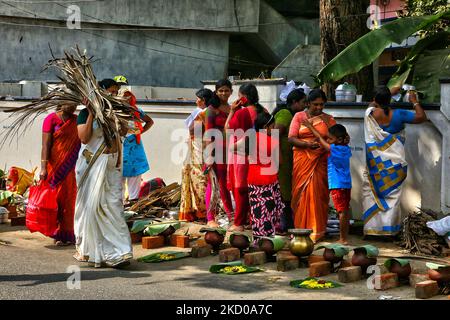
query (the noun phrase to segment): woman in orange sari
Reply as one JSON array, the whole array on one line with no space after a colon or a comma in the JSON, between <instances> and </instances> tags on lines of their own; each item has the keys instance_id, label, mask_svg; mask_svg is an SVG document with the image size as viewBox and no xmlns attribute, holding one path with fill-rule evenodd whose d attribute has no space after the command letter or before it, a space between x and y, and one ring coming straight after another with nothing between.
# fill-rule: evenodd
<instances>
[{"instance_id":1,"label":"woman in orange sari","mask_svg":"<svg viewBox=\"0 0 450 320\"><path fill-rule=\"evenodd\" d=\"M52 237L57 245L69 245L75 243L74 226L75 203L77 192L75 173L75 165L77 161L81 143L78 137L77 128L77 117L74 113L77 106L64 105L57 109L57 111L48 115L45 119L43 125L43 131L40 179L49 183L49 185L57 190L58 218L59 226Z\"/></svg>"},{"instance_id":2,"label":"woman in orange sari","mask_svg":"<svg viewBox=\"0 0 450 320\"><path fill-rule=\"evenodd\" d=\"M328 128L336 123L333 117L323 112L324 105L327 100L325 93L319 89L313 89L308 96L307 108L305 111L296 113L291 123L289 133L289 141L293 146L293 154L292 201L292 207L294 211L294 224L295 228L309 229L313 230L311 237L315 243L325 236L328 215L329 193L327 179L327 152L318 142L312 132L301 123L308 120L320 134L326 139L328 132Z\"/></svg>"}]
</instances>

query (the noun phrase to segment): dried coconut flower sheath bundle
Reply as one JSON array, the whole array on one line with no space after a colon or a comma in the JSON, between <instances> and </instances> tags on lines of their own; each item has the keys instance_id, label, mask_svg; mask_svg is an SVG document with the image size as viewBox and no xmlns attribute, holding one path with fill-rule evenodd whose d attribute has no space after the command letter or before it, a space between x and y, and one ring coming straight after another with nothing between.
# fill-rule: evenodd
<instances>
[{"instance_id":1,"label":"dried coconut flower sheath bundle","mask_svg":"<svg viewBox=\"0 0 450 320\"><path fill-rule=\"evenodd\" d=\"M78 45L72 52L64 51L65 58L56 58L51 51L53 58L44 66L43 71L53 66L60 74L61 84L57 86L39 100L19 108L4 111L12 113L10 117L17 117L13 122L8 130L6 130L1 141L1 148L8 140L11 141L15 137L23 136L26 131L37 117L51 110L63 105L75 105L86 104L86 106L92 113L102 129L106 147L118 150L119 155L117 165L119 167L121 163L121 149L122 145L120 137L121 126L127 124L129 120L139 121L134 115L134 110L129 104L126 98L112 96L105 90L99 87L97 80L93 72L91 64L92 57L88 58L86 54L86 50L81 51Z\"/></svg>"}]
</instances>

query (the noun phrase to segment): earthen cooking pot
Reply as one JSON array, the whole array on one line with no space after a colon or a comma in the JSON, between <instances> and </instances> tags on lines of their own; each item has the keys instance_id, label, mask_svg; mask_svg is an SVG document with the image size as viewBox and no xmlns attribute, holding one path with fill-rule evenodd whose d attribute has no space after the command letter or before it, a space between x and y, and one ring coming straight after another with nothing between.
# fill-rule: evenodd
<instances>
[{"instance_id":1,"label":"earthen cooking pot","mask_svg":"<svg viewBox=\"0 0 450 320\"><path fill-rule=\"evenodd\" d=\"M173 226L169 226L167 229L159 234L161 236L168 237L173 234L176 230Z\"/></svg>"},{"instance_id":2,"label":"earthen cooking pot","mask_svg":"<svg viewBox=\"0 0 450 320\"><path fill-rule=\"evenodd\" d=\"M273 242L268 239L264 239L264 238L259 241L259 246L261 250L265 252L267 256L271 256L276 253Z\"/></svg>"},{"instance_id":3,"label":"earthen cooking pot","mask_svg":"<svg viewBox=\"0 0 450 320\"><path fill-rule=\"evenodd\" d=\"M206 231L205 236L205 242L211 245L215 249L216 249L223 243L225 238L224 235L223 235L216 231Z\"/></svg>"},{"instance_id":4,"label":"earthen cooking pot","mask_svg":"<svg viewBox=\"0 0 450 320\"><path fill-rule=\"evenodd\" d=\"M325 248L323 253L323 257L325 261L328 261L332 263L333 264L337 263L343 260L344 257L342 255L341 257L337 256L336 255L334 250L333 249Z\"/></svg>"},{"instance_id":5,"label":"earthen cooking pot","mask_svg":"<svg viewBox=\"0 0 450 320\"><path fill-rule=\"evenodd\" d=\"M360 266L362 270L363 274L365 274L367 270L367 269L370 265L374 265L378 262L376 257L368 257L367 254L366 250L363 248L356 248L355 250L354 248L354 253L351 262L353 266Z\"/></svg>"},{"instance_id":6,"label":"earthen cooking pot","mask_svg":"<svg viewBox=\"0 0 450 320\"><path fill-rule=\"evenodd\" d=\"M235 234L231 236L230 237L230 243L232 246L241 250L243 250L249 247L250 243L250 242L247 236L240 234Z\"/></svg>"},{"instance_id":7,"label":"earthen cooking pot","mask_svg":"<svg viewBox=\"0 0 450 320\"><path fill-rule=\"evenodd\" d=\"M399 261L393 260L389 268L389 271L397 274L399 278L408 278L411 273L411 266L409 263L404 266L403 266L398 262Z\"/></svg>"},{"instance_id":8,"label":"earthen cooking pot","mask_svg":"<svg viewBox=\"0 0 450 320\"><path fill-rule=\"evenodd\" d=\"M450 282L450 266L448 267L442 268L436 269L438 270L430 269L428 270L428 274L430 279L441 283L446 282Z\"/></svg>"}]
</instances>

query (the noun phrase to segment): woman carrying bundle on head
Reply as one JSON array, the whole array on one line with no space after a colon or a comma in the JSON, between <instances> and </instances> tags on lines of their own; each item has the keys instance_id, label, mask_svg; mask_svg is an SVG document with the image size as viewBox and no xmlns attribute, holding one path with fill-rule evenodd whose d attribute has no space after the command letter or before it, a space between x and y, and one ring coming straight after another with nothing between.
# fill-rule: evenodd
<instances>
[{"instance_id":1,"label":"woman carrying bundle on head","mask_svg":"<svg viewBox=\"0 0 450 320\"><path fill-rule=\"evenodd\" d=\"M188 155L183 166L182 175L182 190L179 219L189 221L202 220L206 218L206 197L207 177L203 171L203 156L204 146L203 137L205 117L204 110L208 105L213 95L212 91L208 89L201 89L196 92L197 99L196 102L197 107L185 121L185 125L189 130L188 151Z\"/></svg>"},{"instance_id":2,"label":"woman carrying bundle on head","mask_svg":"<svg viewBox=\"0 0 450 320\"><path fill-rule=\"evenodd\" d=\"M122 175L120 163L117 162L120 158L118 146L106 147L104 134L98 120L94 118L93 112L86 108L80 111L78 118L78 134L82 145L76 167L78 190L75 213L75 231L77 252L74 257L79 261L93 262L96 268L105 265L111 267L120 267L128 264L132 257L132 248L130 234L123 215L124 209L122 199ZM100 87L112 94L117 94L118 86L113 79L105 79L98 83ZM127 127L121 128L120 134L125 136Z\"/></svg>"},{"instance_id":3,"label":"woman carrying bundle on head","mask_svg":"<svg viewBox=\"0 0 450 320\"><path fill-rule=\"evenodd\" d=\"M56 112L51 113L44 119L43 126L40 180L48 183L51 188L56 188L58 209L58 228L52 236L56 245L61 246L66 245L75 244L74 226L75 204L77 193L77 189L75 173L75 166L80 148L80 141L77 131L77 117L74 113L76 109L76 105L63 105L57 108Z\"/></svg>"},{"instance_id":4,"label":"woman carrying bundle on head","mask_svg":"<svg viewBox=\"0 0 450 320\"><path fill-rule=\"evenodd\" d=\"M259 98L257 88L252 83L242 85L239 89L239 99L232 104L230 112L225 127L230 133L230 140L231 149L228 154L228 188L232 191L236 205L235 210L234 224L230 227L229 231L243 231L245 226L248 222L249 203L248 192L248 185L247 180L249 165L247 156L241 154L237 154L234 150L234 146L239 140L244 138L249 129L253 129L257 116L262 113L267 112L259 103Z\"/></svg>"}]
</instances>

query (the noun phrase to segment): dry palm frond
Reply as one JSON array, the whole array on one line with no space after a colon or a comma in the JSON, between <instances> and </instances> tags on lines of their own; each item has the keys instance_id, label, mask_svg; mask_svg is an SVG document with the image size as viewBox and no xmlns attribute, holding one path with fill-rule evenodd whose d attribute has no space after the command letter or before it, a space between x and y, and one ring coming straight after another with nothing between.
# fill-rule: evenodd
<instances>
[{"instance_id":1,"label":"dry palm frond","mask_svg":"<svg viewBox=\"0 0 450 320\"><path fill-rule=\"evenodd\" d=\"M174 183L164 187L159 188L151 192L145 197L141 199L128 210L141 213L152 214L160 209L168 209L178 204L181 198L181 187L178 183Z\"/></svg>"},{"instance_id":2,"label":"dry palm frond","mask_svg":"<svg viewBox=\"0 0 450 320\"><path fill-rule=\"evenodd\" d=\"M105 90L99 87L91 66L91 58L87 58L86 51L82 52L78 46L72 53L65 51L65 58L55 58L52 53L53 58L45 65L43 71L54 66L62 75L57 77L63 82L37 101L19 108L4 111L12 113L10 117L17 117L13 122L9 130L6 130L1 141L1 147L9 140L10 142L13 137L19 137L24 134L29 127L38 116L58 107L64 105L76 105L85 104L94 117L102 129L106 147L115 147L121 151L120 131L121 127L126 121L134 119L134 111L125 98L112 96Z\"/></svg>"}]
</instances>

